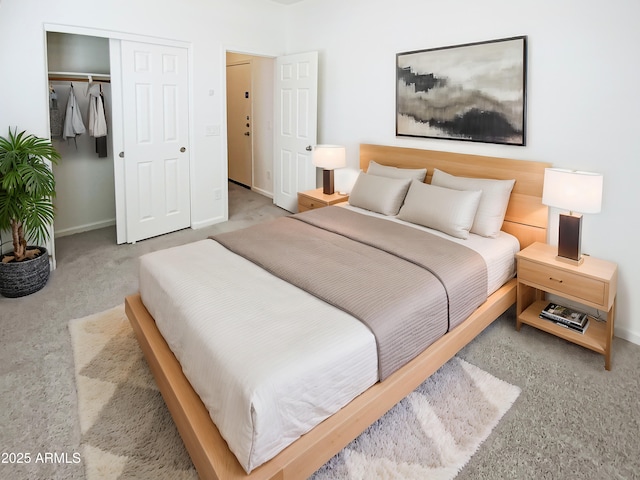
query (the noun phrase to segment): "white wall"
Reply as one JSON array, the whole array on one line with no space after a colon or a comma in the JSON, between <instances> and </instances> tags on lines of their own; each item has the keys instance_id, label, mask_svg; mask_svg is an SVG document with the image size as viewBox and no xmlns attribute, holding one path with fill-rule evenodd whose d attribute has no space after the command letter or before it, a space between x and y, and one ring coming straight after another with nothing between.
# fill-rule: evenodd
<instances>
[{"instance_id":1,"label":"white wall","mask_svg":"<svg viewBox=\"0 0 640 480\"><path fill-rule=\"evenodd\" d=\"M357 167L358 144L367 142L531 160L547 161L562 167L602 172L604 176L604 195L602 213L585 216L583 226L583 251L619 263L618 307L615 330L617 335L640 344L640 296L634 293L634 285L640 285L640 268L636 247L640 232L637 210L640 200L637 184L640 173L640 143L637 139L640 128L640 63L638 59L640 4L637 0L613 0L609 2L574 0L487 0L480 2L466 0L442 1L404 0L397 2L382 0L306 0L289 8L288 48L290 52L312 50L320 51L319 143L335 143L347 145L349 165ZM527 147L517 147L444 140L395 138L395 54L402 52L517 36L528 35ZM552 212L550 242L556 243L557 212Z\"/></svg>"},{"instance_id":2,"label":"white wall","mask_svg":"<svg viewBox=\"0 0 640 480\"><path fill-rule=\"evenodd\" d=\"M109 2L96 2L84 0L59 0L54 3L47 0L3 0L0 4L0 63L2 70L0 77L0 130L4 136L10 124L40 136L48 136L48 96L45 63L45 37L44 24L59 24L188 42L191 47L191 59L193 109L191 113L193 129L191 150L194 163L192 224L198 227L224 220L226 213L226 144L223 140L225 133L223 75L225 48L231 44L239 50L274 56L283 53L285 46L282 13L287 7L266 0L227 0L189 1L160 0L149 2L145 0L113 0ZM221 136L205 136L207 125L222 125ZM225 194L222 199L216 199L214 192L220 188Z\"/></svg>"},{"instance_id":3,"label":"white wall","mask_svg":"<svg viewBox=\"0 0 640 480\"><path fill-rule=\"evenodd\" d=\"M47 51L48 67L49 71L66 72L80 72L110 74L109 42L106 38L78 35L73 35L51 32L47 34Z\"/></svg>"}]
</instances>

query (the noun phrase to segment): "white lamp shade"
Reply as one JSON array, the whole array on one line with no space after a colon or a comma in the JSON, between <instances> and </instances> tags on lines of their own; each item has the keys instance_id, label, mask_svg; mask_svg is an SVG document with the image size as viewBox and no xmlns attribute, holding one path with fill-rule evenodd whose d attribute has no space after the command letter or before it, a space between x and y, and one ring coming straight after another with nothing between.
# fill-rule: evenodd
<instances>
[{"instance_id":1,"label":"white lamp shade","mask_svg":"<svg viewBox=\"0 0 640 480\"><path fill-rule=\"evenodd\" d=\"M332 170L338 168L346 167L346 150L344 146L334 145L316 145L313 151L312 160L314 165L327 170Z\"/></svg>"},{"instance_id":2,"label":"white lamp shade","mask_svg":"<svg viewBox=\"0 0 640 480\"><path fill-rule=\"evenodd\" d=\"M601 211L603 180L602 174L554 168L547 168L545 171L542 203L546 205L580 213L597 213Z\"/></svg>"}]
</instances>

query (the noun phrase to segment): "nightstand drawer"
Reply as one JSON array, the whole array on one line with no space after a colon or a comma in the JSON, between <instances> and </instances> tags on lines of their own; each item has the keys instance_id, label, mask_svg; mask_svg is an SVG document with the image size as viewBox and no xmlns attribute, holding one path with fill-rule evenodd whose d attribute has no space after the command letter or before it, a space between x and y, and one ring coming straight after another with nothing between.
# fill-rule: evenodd
<instances>
[{"instance_id":1,"label":"nightstand drawer","mask_svg":"<svg viewBox=\"0 0 640 480\"><path fill-rule=\"evenodd\" d=\"M299 210L309 210L324 207L328 205L321 201L312 199L306 196L298 194L298 200Z\"/></svg>"},{"instance_id":2,"label":"nightstand drawer","mask_svg":"<svg viewBox=\"0 0 640 480\"><path fill-rule=\"evenodd\" d=\"M560 269L551 267L547 265L543 266L526 260L520 259L518 265L518 276L520 281L538 286L542 289L550 292L573 297L578 300L583 300L601 306L606 307L606 282L576 274Z\"/></svg>"}]
</instances>

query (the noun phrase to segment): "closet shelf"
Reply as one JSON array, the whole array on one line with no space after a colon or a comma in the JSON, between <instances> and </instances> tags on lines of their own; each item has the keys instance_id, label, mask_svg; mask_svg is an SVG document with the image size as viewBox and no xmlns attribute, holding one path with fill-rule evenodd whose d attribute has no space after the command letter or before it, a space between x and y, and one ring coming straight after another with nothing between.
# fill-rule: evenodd
<instances>
[{"instance_id":1,"label":"closet shelf","mask_svg":"<svg viewBox=\"0 0 640 480\"><path fill-rule=\"evenodd\" d=\"M71 81L86 82L95 81L106 82L110 82L110 74L97 73L81 72L70 72L52 71L48 71L48 79L51 81Z\"/></svg>"}]
</instances>

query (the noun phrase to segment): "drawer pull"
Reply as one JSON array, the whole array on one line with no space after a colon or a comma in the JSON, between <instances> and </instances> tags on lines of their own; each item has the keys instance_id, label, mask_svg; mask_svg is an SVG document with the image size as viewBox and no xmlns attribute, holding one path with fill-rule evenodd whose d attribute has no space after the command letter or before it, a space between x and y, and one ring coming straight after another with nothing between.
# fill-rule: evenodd
<instances>
[{"instance_id":1,"label":"drawer pull","mask_svg":"<svg viewBox=\"0 0 640 480\"><path fill-rule=\"evenodd\" d=\"M563 280L554 278L553 277L549 277L549 280L554 281L559 283L563 283Z\"/></svg>"}]
</instances>

